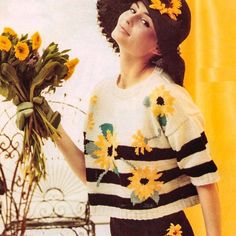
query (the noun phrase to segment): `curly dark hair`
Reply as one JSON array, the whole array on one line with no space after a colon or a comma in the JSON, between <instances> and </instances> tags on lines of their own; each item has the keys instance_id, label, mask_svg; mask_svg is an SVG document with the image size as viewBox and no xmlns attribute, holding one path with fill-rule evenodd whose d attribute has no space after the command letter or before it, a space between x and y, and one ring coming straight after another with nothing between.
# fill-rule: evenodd
<instances>
[{"instance_id":1,"label":"curly dark hair","mask_svg":"<svg viewBox=\"0 0 236 236\"><path fill-rule=\"evenodd\" d=\"M113 49L118 53L119 52L119 48L117 43L116 42L111 36L112 31L113 31L116 26L119 17L124 11L128 10L132 3L132 2L128 0L126 4L124 1L104 0L98 0L97 3L97 8L98 16L97 14L98 25L100 26L102 34L106 37L107 41L112 44Z\"/></svg>"},{"instance_id":2,"label":"curly dark hair","mask_svg":"<svg viewBox=\"0 0 236 236\"><path fill-rule=\"evenodd\" d=\"M189 8L185 0L180 0L181 4L181 14L178 15L177 20L173 20L166 14L162 14L157 10L151 9L149 6L151 2L148 0L140 0L144 3L148 10L149 14L153 21L158 43L157 48L161 51L161 56L155 56L149 61L153 64L163 69L174 81L176 83L182 86L183 84L185 69L185 65L184 61L180 55L179 50L179 46L185 39L188 35L190 31L191 23L191 16ZM106 37L107 41L111 43L112 46L117 54L119 51L119 47L115 40L110 36L115 27L117 23L119 17L122 13L130 8L131 4L139 0L98 0L97 3L97 9L98 13L97 17L98 21L98 25L100 26L102 34ZM170 0L160 0L166 4L170 4Z\"/></svg>"}]
</instances>

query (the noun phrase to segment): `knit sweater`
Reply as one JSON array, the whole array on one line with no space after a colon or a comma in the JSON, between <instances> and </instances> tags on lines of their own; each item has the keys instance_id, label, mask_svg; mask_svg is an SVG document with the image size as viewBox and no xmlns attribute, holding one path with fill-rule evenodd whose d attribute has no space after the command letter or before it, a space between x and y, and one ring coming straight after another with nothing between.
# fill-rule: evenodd
<instances>
[{"instance_id":1,"label":"knit sweater","mask_svg":"<svg viewBox=\"0 0 236 236\"><path fill-rule=\"evenodd\" d=\"M211 157L206 136L204 132L203 118L201 113L186 90L182 87L177 85L159 68L155 68L149 77L126 89L119 88L115 79L107 79L100 82L95 88L92 94L84 130L85 155L89 202L93 214L128 219L152 219L168 215L199 203L199 198L197 193L196 186L213 183L219 180L217 168Z\"/></svg>"}]
</instances>

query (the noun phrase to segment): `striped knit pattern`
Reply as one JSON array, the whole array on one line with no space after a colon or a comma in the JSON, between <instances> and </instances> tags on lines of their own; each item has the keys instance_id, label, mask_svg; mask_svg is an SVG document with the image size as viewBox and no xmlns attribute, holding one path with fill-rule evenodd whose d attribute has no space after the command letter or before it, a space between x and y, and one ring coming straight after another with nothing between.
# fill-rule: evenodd
<instances>
[{"instance_id":1,"label":"striped knit pattern","mask_svg":"<svg viewBox=\"0 0 236 236\"><path fill-rule=\"evenodd\" d=\"M115 80L104 80L94 89L88 114L92 114L93 120L88 119L85 125L84 137L86 168L90 206L94 214L130 219L152 219L173 213L197 204L199 200L195 186L213 183L219 180L216 166L211 158L207 140L204 130L202 116L200 112L185 89L173 83L158 67L149 77L128 89L117 88ZM137 192L129 187L134 179L134 170L145 169L155 169L157 173L161 173L157 180L161 187L150 191L150 196L141 199ZM140 179L139 186L151 183L151 176ZM159 106L156 106L155 101Z\"/></svg>"}]
</instances>

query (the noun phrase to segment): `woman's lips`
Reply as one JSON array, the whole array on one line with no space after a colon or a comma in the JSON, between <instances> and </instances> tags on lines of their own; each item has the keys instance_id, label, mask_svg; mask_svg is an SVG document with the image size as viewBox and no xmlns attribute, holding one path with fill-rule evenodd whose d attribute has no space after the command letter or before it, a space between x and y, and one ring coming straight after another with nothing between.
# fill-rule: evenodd
<instances>
[{"instance_id":1,"label":"woman's lips","mask_svg":"<svg viewBox=\"0 0 236 236\"><path fill-rule=\"evenodd\" d=\"M119 25L120 30L129 36L131 35L129 33L126 29L126 28L121 25Z\"/></svg>"}]
</instances>

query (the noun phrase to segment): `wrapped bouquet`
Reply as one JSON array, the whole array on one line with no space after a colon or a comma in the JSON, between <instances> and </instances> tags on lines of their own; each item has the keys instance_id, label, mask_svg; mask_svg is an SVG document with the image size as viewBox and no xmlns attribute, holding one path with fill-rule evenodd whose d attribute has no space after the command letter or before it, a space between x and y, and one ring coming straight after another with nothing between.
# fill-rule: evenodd
<instances>
[{"instance_id":1,"label":"wrapped bouquet","mask_svg":"<svg viewBox=\"0 0 236 236\"><path fill-rule=\"evenodd\" d=\"M50 92L55 92L56 88L62 86L63 81L67 80L73 73L75 68L79 61L77 58L69 60L68 50L59 51L58 45L53 42L43 51L41 56L38 51L41 44L41 38L38 32L34 33L29 39L28 34L19 37L11 28L4 28L3 32L0 36L0 95L4 96L6 101L12 101L17 107L17 120L16 118L17 127L24 132L23 145L23 149L20 157L19 164L25 175L29 180L38 182L41 177L45 177L45 158L43 150L43 139L54 138L60 134L56 129L60 121L60 114L57 112L53 112L43 95Z\"/></svg>"}]
</instances>

